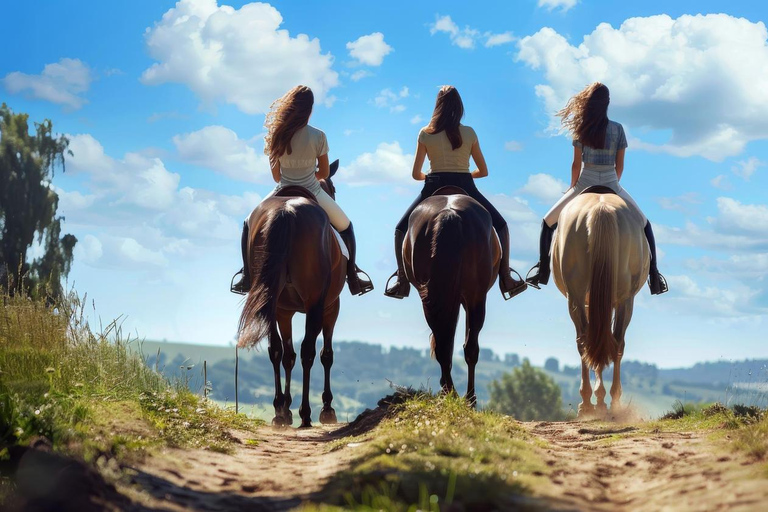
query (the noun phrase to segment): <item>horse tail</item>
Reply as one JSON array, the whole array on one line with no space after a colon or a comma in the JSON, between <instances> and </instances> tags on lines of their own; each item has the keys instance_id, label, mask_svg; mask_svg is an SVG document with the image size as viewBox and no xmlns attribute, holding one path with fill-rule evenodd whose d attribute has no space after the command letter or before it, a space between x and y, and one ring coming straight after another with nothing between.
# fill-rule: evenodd
<instances>
[{"instance_id":1,"label":"horse tail","mask_svg":"<svg viewBox=\"0 0 768 512\"><path fill-rule=\"evenodd\" d=\"M460 286L463 237L462 217L454 210L445 208L438 213L433 224L431 247L430 279L418 290L422 299L426 320L432 331L430 339L432 357L436 356L436 350L443 348L452 351L461 300ZM450 347L437 347L436 335L441 340L451 340Z\"/></svg>"},{"instance_id":2,"label":"horse tail","mask_svg":"<svg viewBox=\"0 0 768 512\"><path fill-rule=\"evenodd\" d=\"M591 276L588 301L589 305L588 312L587 340L585 350L585 362L592 368L598 371L617 359L618 345L612 333L613 301L616 263L618 255L619 231L616 210L600 201L588 215L587 224L589 236L589 252L591 260Z\"/></svg>"},{"instance_id":3,"label":"horse tail","mask_svg":"<svg viewBox=\"0 0 768 512\"><path fill-rule=\"evenodd\" d=\"M254 249L255 255L251 271L251 289L248 293L240 319L238 345L243 348L253 346L269 335L276 327L276 312L278 299L286 280L287 272L287 258L290 253L296 219L295 212L286 207L271 211L262 232L263 245Z\"/></svg>"}]
</instances>

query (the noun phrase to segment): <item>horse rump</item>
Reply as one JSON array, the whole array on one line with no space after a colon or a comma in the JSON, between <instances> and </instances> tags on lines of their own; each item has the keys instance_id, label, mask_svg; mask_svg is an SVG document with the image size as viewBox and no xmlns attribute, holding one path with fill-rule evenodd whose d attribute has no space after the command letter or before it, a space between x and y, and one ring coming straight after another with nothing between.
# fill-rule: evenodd
<instances>
[{"instance_id":1,"label":"horse rump","mask_svg":"<svg viewBox=\"0 0 768 512\"><path fill-rule=\"evenodd\" d=\"M279 208L268 212L269 217L261 229L262 243L257 247L252 247L251 266L251 278L252 286L247 296L239 323L238 346L242 348L254 346L265 337L275 328L277 303L286 281L288 256L291 250L291 245L296 219L295 213L287 208Z\"/></svg>"}]
</instances>

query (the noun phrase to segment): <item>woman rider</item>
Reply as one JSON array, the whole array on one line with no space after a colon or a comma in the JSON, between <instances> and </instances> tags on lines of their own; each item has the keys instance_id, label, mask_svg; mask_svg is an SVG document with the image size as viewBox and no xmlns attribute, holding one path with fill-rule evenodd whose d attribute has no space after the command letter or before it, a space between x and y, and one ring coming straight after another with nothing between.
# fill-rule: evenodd
<instances>
[{"instance_id":1,"label":"woman rider","mask_svg":"<svg viewBox=\"0 0 768 512\"><path fill-rule=\"evenodd\" d=\"M619 183L624 167L624 159L627 142L622 125L607 118L607 111L610 99L608 87L596 81L568 101L565 108L558 112L564 127L572 133L574 150L570 188L545 216L540 237L540 260L529 272L526 282L537 289L548 282L550 274L550 251L553 235L561 211L570 201L588 187L598 185L606 186L614 191L628 204L632 205L643 215L634 200ZM668 291L666 280L658 271L655 240L650 222L646 221L644 231L650 247L651 256L649 276L649 286L652 294L656 295Z\"/></svg>"},{"instance_id":2,"label":"woman rider","mask_svg":"<svg viewBox=\"0 0 768 512\"><path fill-rule=\"evenodd\" d=\"M265 152L269 157L273 180L279 184L267 197L271 197L281 188L287 186L301 186L313 193L322 209L326 212L332 225L340 234L348 249L349 255L347 267L347 283L352 295L361 295L374 289L372 283L359 275L360 271L355 262L356 248L355 238L351 222L336 202L323 190L318 180L328 178L330 174L328 153L329 149L325 133L308 124L314 102L314 96L309 87L299 85L295 87L273 103L265 122L267 133L265 140ZM238 274L242 275L241 279L230 287L232 292L243 294L247 293L251 286L247 262L248 226L246 221L242 237L242 247L244 266Z\"/></svg>"},{"instance_id":3,"label":"woman rider","mask_svg":"<svg viewBox=\"0 0 768 512\"><path fill-rule=\"evenodd\" d=\"M396 278L395 282L385 290L385 295L394 298L403 298L408 296L411 287L403 270L402 249L410 215L419 204L442 186L459 186L481 204L490 214L502 248L502 255L499 272L499 286L504 297L508 299L524 291L528 285L522 280L513 279L509 265L509 233L505 219L478 190L472 180L488 176L488 169L475 132L471 127L460 124L464 111L462 99L454 86L443 86L438 93L435 107L430 123L419 132L417 150L414 161L412 176L416 181L425 181L422 191L400 220L395 230L395 252L398 268L390 279ZM425 156L430 160L430 171L427 176L421 172ZM470 173L469 160L471 155L478 168Z\"/></svg>"}]
</instances>

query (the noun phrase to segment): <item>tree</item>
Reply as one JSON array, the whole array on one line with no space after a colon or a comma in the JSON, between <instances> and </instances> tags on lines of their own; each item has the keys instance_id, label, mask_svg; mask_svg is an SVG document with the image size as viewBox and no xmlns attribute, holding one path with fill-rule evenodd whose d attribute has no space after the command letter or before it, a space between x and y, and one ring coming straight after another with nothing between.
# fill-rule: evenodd
<instances>
[{"instance_id":1,"label":"tree","mask_svg":"<svg viewBox=\"0 0 768 512\"><path fill-rule=\"evenodd\" d=\"M564 416L562 405L561 390L557 383L543 371L532 366L526 357L521 365L513 369L512 373L504 373L499 380L492 382L489 387L490 393L489 408L504 414L508 414L521 421L542 420L561 420Z\"/></svg>"},{"instance_id":2,"label":"tree","mask_svg":"<svg viewBox=\"0 0 768 512\"><path fill-rule=\"evenodd\" d=\"M553 357L549 357L545 362L544 369L551 372L555 373L559 373L559 360Z\"/></svg>"},{"instance_id":3,"label":"tree","mask_svg":"<svg viewBox=\"0 0 768 512\"><path fill-rule=\"evenodd\" d=\"M27 114L14 114L4 102L0 108L0 234L0 286L11 294L22 292L56 298L62 294L61 281L69 272L77 239L71 234L61 235L61 217L57 216L58 196L51 186L51 181L58 166L64 170L64 154L73 154L68 149L69 140L65 136L54 137L52 123L49 119L35 125L35 134L30 134ZM28 251L35 242L40 245L43 255L28 261Z\"/></svg>"},{"instance_id":4,"label":"tree","mask_svg":"<svg viewBox=\"0 0 768 512\"><path fill-rule=\"evenodd\" d=\"M504 355L504 360L505 364L515 367L520 365L520 360L518 354L514 353L508 353Z\"/></svg>"}]
</instances>

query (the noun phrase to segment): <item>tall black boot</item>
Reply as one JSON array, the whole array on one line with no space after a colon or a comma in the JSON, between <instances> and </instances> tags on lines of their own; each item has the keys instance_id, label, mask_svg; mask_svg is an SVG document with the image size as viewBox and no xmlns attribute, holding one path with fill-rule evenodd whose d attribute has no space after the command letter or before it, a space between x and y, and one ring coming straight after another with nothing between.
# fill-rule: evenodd
<instances>
[{"instance_id":1,"label":"tall black boot","mask_svg":"<svg viewBox=\"0 0 768 512\"><path fill-rule=\"evenodd\" d=\"M230 291L237 294L243 295L247 294L251 286L251 281L249 271L248 258L249 228L247 222L244 222L243 227L243 231L241 237L241 247L243 263L243 267L234 275L232 279ZM241 276L239 280L235 281L238 276Z\"/></svg>"},{"instance_id":2,"label":"tall black boot","mask_svg":"<svg viewBox=\"0 0 768 512\"><path fill-rule=\"evenodd\" d=\"M644 231L649 244L651 256L650 261L650 266L648 282L650 290L652 295L657 295L662 294L668 291L668 288L666 280L663 275L661 275L657 267L657 259L655 239L652 229L651 223L648 221L645 226Z\"/></svg>"},{"instance_id":3,"label":"tall black boot","mask_svg":"<svg viewBox=\"0 0 768 512\"><path fill-rule=\"evenodd\" d=\"M521 279L515 279L511 274L512 270L509 264L510 250L509 231L506 225L501 230L497 230L502 252L499 270L499 287L505 300L508 300L517 295L523 292L527 289L527 284Z\"/></svg>"},{"instance_id":4,"label":"tall black boot","mask_svg":"<svg viewBox=\"0 0 768 512\"><path fill-rule=\"evenodd\" d=\"M350 223L347 229L339 232L348 249L349 255L347 266L347 282L350 292L354 295L361 295L373 290L373 285L366 273L358 268L356 264L356 242L352 224ZM364 274L365 278L360 277L360 273Z\"/></svg>"},{"instance_id":5,"label":"tall black boot","mask_svg":"<svg viewBox=\"0 0 768 512\"><path fill-rule=\"evenodd\" d=\"M395 230L395 253L397 265L397 270L388 280L384 295L393 298L401 299L409 296L410 290L410 284L407 279L404 269L402 253L402 249L405 237L405 233L399 230ZM392 278L396 278L395 282L390 287L389 282Z\"/></svg>"},{"instance_id":6,"label":"tall black boot","mask_svg":"<svg viewBox=\"0 0 768 512\"><path fill-rule=\"evenodd\" d=\"M539 262L530 269L526 278L526 282L531 286L540 290L540 286L548 283L550 275L550 253L553 235L558 223L549 228L546 221L542 221L542 226L540 236L539 247L540 257Z\"/></svg>"}]
</instances>

